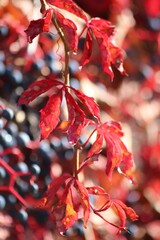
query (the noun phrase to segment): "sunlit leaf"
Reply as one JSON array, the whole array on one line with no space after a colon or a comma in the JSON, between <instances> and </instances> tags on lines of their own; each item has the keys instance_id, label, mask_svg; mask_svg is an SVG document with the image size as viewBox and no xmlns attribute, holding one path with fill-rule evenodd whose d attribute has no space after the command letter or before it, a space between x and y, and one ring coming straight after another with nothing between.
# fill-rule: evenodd
<instances>
[{"instance_id":1,"label":"sunlit leaf","mask_svg":"<svg viewBox=\"0 0 160 240\"><path fill-rule=\"evenodd\" d=\"M80 200L84 213L84 226L86 229L86 226L90 216L90 206L88 193L86 189L82 183L80 183L77 179L75 182L75 185L78 191L80 196Z\"/></svg>"},{"instance_id":2,"label":"sunlit leaf","mask_svg":"<svg viewBox=\"0 0 160 240\"><path fill-rule=\"evenodd\" d=\"M47 9L49 10L46 10L44 17L40 19L31 21L28 27L25 31L27 35L28 42L30 43L32 42L34 38L43 32L49 32L50 25L52 17L53 11L52 9Z\"/></svg>"},{"instance_id":3,"label":"sunlit leaf","mask_svg":"<svg viewBox=\"0 0 160 240\"><path fill-rule=\"evenodd\" d=\"M90 112L90 113L100 121L100 113L99 108L93 97L89 97L82 92L82 91L72 88L71 88L73 92L74 92L77 97Z\"/></svg>"},{"instance_id":4,"label":"sunlit leaf","mask_svg":"<svg viewBox=\"0 0 160 240\"><path fill-rule=\"evenodd\" d=\"M53 81L48 79L43 79L45 80L40 80L35 82L30 85L28 89L23 92L20 97L18 103L19 105L24 104L28 104L38 97L39 96L47 91L51 88L53 87L54 83Z\"/></svg>"},{"instance_id":5,"label":"sunlit leaf","mask_svg":"<svg viewBox=\"0 0 160 240\"><path fill-rule=\"evenodd\" d=\"M95 156L93 155L98 154L103 146L103 138L106 142L106 155L107 159L106 168L105 170L107 175L110 181L112 179L112 175L115 168L119 169L121 171L118 171L128 178L134 183L132 176L131 170L133 166L133 161L131 153L129 152L124 144L121 139L123 135L120 124L116 122L112 121L104 122L106 123L97 124L92 121L88 121L88 125L93 125L95 128L97 132L97 137L93 144L92 145L88 153L88 157Z\"/></svg>"},{"instance_id":6,"label":"sunlit leaf","mask_svg":"<svg viewBox=\"0 0 160 240\"><path fill-rule=\"evenodd\" d=\"M74 14L78 17L83 19L83 20L87 21L87 18L83 10L71 0L64 0L66 1L60 0L62 1L56 0L47 0L45 1L53 6L57 7L61 9L63 9Z\"/></svg>"},{"instance_id":7,"label":"sunlit leaf","mask_svg":"<svg viewBox=\"0 0 160 240\"><path fill-rule=\"evenodd\" d=\"M78 218L78 215L76 211L74 209L74 205L72 197L72 193L70 189L68 189L68 191L67 195L65 199L66 208L65 209L65 216L62 220L62 222L64 225L66 230L74 224L76 220L77 222Z\"/></svg>"},{"instance_id":8,"label":"sunlit leaf","mask_svg":"<svg viewBox=\"0 0 160 240\"><path fill-rule=\"evenodd\" d=\"M40 125L41 139L47 138L51 132L55 129L58 124L60 120L60 108L62 100L62 92L60 89L59 93L55 94L52 95L49 99L46 105L43 109L40 110Z\"/></svg>"},{"instance_id":9,"label":"sunlit leaf","mask_svg":"<svg viewBox=\"0 0 160 240\"><path fill-rule=\"evenodd\" d=\"M92 37L90 32L88 29L85 40L84 47L81 59L80 60L80 65L83 66L89 62L91 57L92 51Z\"/></svg>"},{"instance_id":10,"label":"sunlit leaf","mask_svg":"<svg viewBox=\"0 0 160 240\"><path fill-rule=\"evenodd\" d=\"M71 51L76 52L77 50L78 45L78 41L77 28L73 21L70 20L66 18L61 14L58 12L56 12L56 17L58 21L59 22L65 37L66 44L68 45L68 49Z\"/></svg>"},{"instance_id":11,"label":"sunlit leaf","mask_svg":"<svg viewBox=\"0 0 160 240\"><path fill-rule=\"evenodd\" d=\"M90 157L94 155L94 154L98 154L101 150L103 145L103 135L101 134L97 134L97 136L96 140L92 145L88 153L88 157Z\"/></svg>"},{"instance_id":12,"label":"sunlit leaf","mask_svg":"<svg viewBox=\"0 0 160 240\"><path fill-rule=\"evenodd\" d=\"M77 103L72 96L68 91L65 92L66 96L67 104L69 116L69 120L71 124L70 125L68 129L68 141L75 145L79 138L83 128L85 116L83 111L82 111Z\"/></svg>"},{"instance_id":13,"label":"sunlit leaf","mask_svg":"<svg viewBox=\"0 0 160 240\"><path fill-rule=\"evenodd\" d=\"M128 207L121 201L116 199L112 199L111 201L113 206L114 206L116 210L118 215L121 222L121 227L124 227L126 223L126 218L127 216L133 221L137 220L138 217L134 210L132 208Z\"/></svg>"}]
</instances>

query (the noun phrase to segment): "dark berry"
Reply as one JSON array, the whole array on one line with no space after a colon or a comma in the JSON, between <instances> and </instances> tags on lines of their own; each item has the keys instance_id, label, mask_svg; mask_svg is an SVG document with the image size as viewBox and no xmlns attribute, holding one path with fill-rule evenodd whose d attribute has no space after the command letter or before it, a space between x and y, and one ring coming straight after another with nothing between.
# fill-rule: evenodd
<instances>
[{"instance_id":1,"label":"dark berry","mask_svg":"<svg viewBox=\"0 0 160 240\"><path fill-rule=\"evenodd\" d=\"M3 129L4 125L4 123L2 119L0 119L0 129Z\"/></svg>"},{"instance_id":2,"label":"dark berry","mask_svg":"<svg viewBox=\"0 0 160 240\"><path fill-rule=\"evenodd\" d=\"M28 134L24 132L19 132L19 135L18 133L16 140L17 138L17 144L18 142L19 146L25 146L30 142L30 138Z\"/></svg>"},{"instance_id":3,"label":"dark berry","mask_svg":"<svg viewBox=\"0 0 160 240\"><path fill-rule=\"evenodd\" d=\"M6 205L6 201L4 197L5 196L0 195L0 209L4 209Z\"/></svg>"},{"instance_id":4,"label":"dark berry","mask_svg":"<svg viewBox=\"0 0 160 240\"><path fill-rule=\"evenodd\" d=\"M9 31L8 27L6 26L0 26L0 36L5 37L6 37Z\"/></svg>"},{"instance_id":5,"label":"dark berry","mask_svg":"<svg viewBox=\"0 0 160 240\"><path fill-rule=\"evenodd\" d=\"M21 196L22 195L25 193L28 193L28 189L29 189L28 183L20 178L17 178L16 182L15 187Z\"/></svg>"},{"instance_id":6,"label":"dark berry","mask_svg":"<svg viewBox=\"0 0 160 240\"><path fill-rule=\"evenodd\" d=\"M0 61L0 76L4 75L5 71L5 66L2 61L1 63Z\"/></svg>"},{"instance_id":7,"label":"dark berry","mask_svg":"<svg viewBox=\"0 0 160 240\"><path fill-rule=\"evenodd\" d=\"M5 140L4 148L7 148L15 146L16 142L13 136L9 134L7 134Z\"/></svg>"},{"instance_id":8,"label":"dark berry","mask_svg":"<svg viewBox=\"0 0 160 240\"><path fill-rule=\"evenodd\" d=\"M79 81L75 78L71 78L70 81L71 87L72 87L76 89L80 89L80 85Z\"/></svg>"},{"instance_id":9,"label":"dark berry","mask_svg":"<svg viewBox=\"0 0 160 240\"><path fill-rule=\"evenodd\" d=\"M17 214L17 218L21 223L25 223L28 218L28 214L25 210L21 210L20 211L19 210Z\"/></svg>"},{"instance_id":10,"label":"dark berry","mask_svg":"<svg viewBox=\"0 0 160 240\"><path fill-rule=\"evenodd\" d=\"M2 63L5 59L5 55L3 51L0 51L0 60Z\"/></svg>"},{"instance_id":11,"label":"dark berry","mask_svg":"<svg viewBox=\"0 0 160 240\"><path fill-rule=\"evenodd\" d=\"M35 218L39 224L45 224L48 219L49 215L48 214L45 210L34 210L32 214Z\"/></svg>"},{"instance_id":12,"label":"dark berry","mask_svg":"<svg viewBox=\"0 0 160 240\"><path fill-rule=\"evenodd\" d=\"M13 119L14 115L14 113L12 109L11 108L7 108L5 109L4 109L2 113L2 117L9 121L9 120Z\"/></svg>"},{"instance_id":13,"label":"dark berry","mask_svg":"<svg viewBox=\"0 0 160 240\"><path fill-rule=\"evenodd\" d=\"M29 187L29 191L31 195L36 196L37 196L39 189L38 185L35 183L31 183Z\"/></svg>"},{"instance_id":14,"label":"dark berry","mask_svg":"<svg viewBox=\"0 0 160 240\"><path fill-rule=\"evenodd\" d=\"M36 60L33 64L32 67L33 70L37 71L41 70L41 69L44 65L44 61L41 59Z\"/></svg>"},{"instance_id":15,"label":"dark berry","mask_svg":"<svg viewBox=\"0 0 160 240\"><path fill-rule=\"evenodd\" d=\"M31 173L34 175L39 175L41 171L41 170L40 166L36 164L32 164L30 168Z\"/></svg>"},{"instance_id":16,"label":"dark berry","mask_svg":"<svg viewBox=\"0 0 160 240\"><path fill-rule=\"evenodd\" d=\"M5 128L9 134L13 135L11 136L16 136L18 133L18 127L16 123L12 122L8 123L10 124L7 124L6 128Z\"/></svg>"},{"instance_id":17,"label":"dark berry","mask_svg":"<svg viewBox=\"0 0 160 240\"><path fill-rule=\"evenodd\" d=\"M73 60L70 60L69 65L69 69L71 74L75 74L79 69L79 63L75 60L71 59Z\"/></svg>"},{"instance_id":18,"label":"dark berry","mask_svg":"<svg viewBox=\"0 0 160 240\"><path fill-rule=\"evenodd\" d=\"M5 179L6 175L6 171L1 165L0 167L0 179Z\"/></svg>"},{"instance_id":19,"label":"dark berry","mask_svg":"<svg viewBox=\"0 0 160 240\"><path fill-rule=\"evenodd\" d=\"M12 83L17 85L21 84L23 80L23 76L21 72L18 70L13 70L11 77L11 79L9 79L13 82Z\"/></svg>"},{"instance_id":20,"label":"dark berry","mask_svg":"<svg viewBox=\"0 0 160 240\"><path fill-rule=\"evenodd\" d=\"M61 143L60 139L59 139L55 137L50 140L50 145L52 149L56 150L60 150L62 146Z\"/></svg>"},{"instance_id":21,"label":"dark berry","mask_svg":"<svg viewBox=\"0 0 160 240\"><path fill-rule=\"evenodd\" d=\"M7 199L10 204L13 205L17 202L17 199L11 194L9 195L8 195Z\"/></svg>"},{"instance_id":22,"label":"dark berry","mask_svg":"<svg viewBox=\"0 0 160 240\"><path fill-rule=\"evenodd\" d=\"M24 162L19 162L16 166L15 168L16 170L24 173L29 171L28 168L27 164Z\"/></svg>"},{"instance_id":23,"label":"dark berry","mask_svg":"<svg viewBox=\"0 0 160 240\"><path fill-rule=\"evenodd\" d=\"M11 147L15 145L15 139L4 129L1 130L0 139L0 143L4 148Z\"/></svg>"},{"instance_id":24,"label":"dark berry","mask_svg":"<svg viewBox=\"0 0 160 240\"><path fill-rule=\"evenodd\" d=\"M53 61L54 59L55 61L55 54L54 56L53 52L48 52L45 56L45 60L49 63Z\"/></svg>"}]
</instances>

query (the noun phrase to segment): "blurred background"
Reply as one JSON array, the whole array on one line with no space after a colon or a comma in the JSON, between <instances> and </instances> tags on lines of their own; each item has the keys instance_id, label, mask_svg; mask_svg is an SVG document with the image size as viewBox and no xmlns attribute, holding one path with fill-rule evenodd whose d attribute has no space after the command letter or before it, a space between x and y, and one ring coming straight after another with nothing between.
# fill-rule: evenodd
<instances>
[{"instance_id":1,"label":"blurred background","mask_svg":"<svg viewBox=\"0 0 160 240\"><path fill-rule=\"evenodd\" d=\"M31 201L36 203L42 196L50 181L64 172L72 172L72 164L73 150L66 137L58 132L53 132L47 140L39 141L39 110L46 104L47 96L40 97L28 106L17 106L17 102L22 92L34 81L51 75L60 77L62 72L63 52L59 38L53 26L51 26L51 33L44 33L35 39L32 44L28 44L24 30L28 27L30 20L41 18L39 1L25 0L0 0L0 159L0 240L38 240L70 239L77 240L115 240L116 229L93 215L87 229L83 230L83 222L79 221L62 237L56 231L52 216L45 211L34 209L26 209L25 203ZM79 72L79 60L83 50L84 38L79 41L79 53L75 56L71 56L69 67L72 86L95 98L100 108L102 119L106 121L112 119L121 123L125 135L123 139L128 148L133 154L135 165L132 173L137 184L133 185L115 171L111 184L107 179L104 172L105 150L100 154L101 161L87 169L85 180L86 184L98 184L107 190L112 197L119 199L134 209L139 216L138 220L134 222L127 220L127 227L129 231L118 237L119 240L160 240L160 0L105 0L93 1L77 0L75 1L90 17L99 17L110 21L116 27L115 40L117 44L124 52L124 65L127 75L123 76L113 67L114 79L112 83L107 74L103 73L99 62L99 51L94 47L92 61ZM106 212L110 220L117 221L116 215L111 211ZM16 193L6 187L13 183ZM81 26L82 22L76 22L77 26ZM72 17L67 12L66 17Z\"/></svg>"}]
</instances>

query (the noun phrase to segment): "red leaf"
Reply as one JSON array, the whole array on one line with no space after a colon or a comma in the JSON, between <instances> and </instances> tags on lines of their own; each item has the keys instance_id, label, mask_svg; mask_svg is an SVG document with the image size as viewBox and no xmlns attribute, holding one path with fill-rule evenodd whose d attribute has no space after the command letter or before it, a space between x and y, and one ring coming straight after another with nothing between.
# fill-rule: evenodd
<instances>
[{"instance_id":1,"label":"red leaf","mask_svg":"<svg viewBox=\"0 0 160 240\"><path fill-rule=\"evenodd\" d=\"M126 74L126 73L123 67L123 54L121 49L115 46L110 42L109 44L109 48L111 59L112 64L118 69L121 74Z\"/></svg>"},{"instance_id":2,"label":"red leaf","mask_svg":"<svg viewBox=\"0 0 160 240\"><path fill-rule=\"evenodd\" d=\"M88 154L89 154L90 157L95 155L99 153L101 146L102 148L103 138L104 138L106 142L106 152L107 160L106 169L106 173L110 181L112 179L112 175L115 168L118 168L122 174L126 176L128 178L134 183L131 175L131 169L133 166L133 161L131 153L129 152L128 151L126 147L122 141L121 138L123 136L123 132L121 131L121 127L119 123L112 121L100 124L92 123L94 122L90 121L87 123L90 125L94 125L97 131L97 138L93 144Z\"/></svg>"},{"instance_id":3,"label":"red leaf","mask_svg":"<svg viewBox=\"0 0 160 240\"><path fill-rule=\"evenodd\" d=\"M117 203L113 201L112 202L116 210L119 217L121 224L119 225L123 228L124 228L126 221L126 215L124 209Z\"/></svg>"},{"instance_id":4,"label":"red leaf","mask_svg":"<svg viewBox=\"0 0 160 240\"><path fill-rule=\"evenodd\" d=\"M125 225L126 219L126 215L133 221L137 220L138 217L134 210L132 208L128 207L122 202L121 201L116 199L112 199L111 201L113 205L116 209L118 214L121 221L121 227L124 227Z\"/></svg>"},{"instance_id":5,"label":"red leaf","mask_svg":"<svg viewBox=\"0 0 160 240\"><path fill-rule=\"evenodd\" d=\"M66 180L70 178L70 175L66 175L68 174L64 175L63 175L53 180L48 186L48 188L43 198L42 198L40 203L38 203L37 207L49 209L51 209L51 207L55 204L55 200L56 194L57 192L64 183Z\"/></svg>"},{"instance_id":6,"label":"red leaf","mask_svg":"<svg viewBox=\"0 0 160 240\"><path fill-rule=\"evenodd\" d=\"M59 122L60 118L59 120L60 112L60 108L62 100L62 90L60 90L59 93L55 94L52 95L49 99L46 105L43 109L40 110L41 115L40 118L40 125L41 139L47 138L49 135L56 127Z\"/></svg>"},{"instance_id":7,"label":"red leaf","mask_svg":"<svg viewBox=\"0 0 160 240\"><path fill-rule=\"evenodd\" d=\"M123 158L118 168L120 170L121 174L122 174L131 180L133 184L135 183L132 177L132 173L131 170L133 166L133 162L132 155L130 152L129 153L126 147L122 141L121 140L120 145L122 150L123 156Z\"/></svg>"},{"instance_id":8,"label":"red leaf","mask_svg":"<svg viewBox=\"0 0 160 240\"><path fill-rule=\"evenodd\" d=\"M66 230L72 226L75 222L76 221L78 220L78 214L74 209L74 205L72 197L72 193L70 189L68 189L68 193L65 199L66 208L65 209L65 216L62 220L63 225L64 223L65 229Z\"/></svg>"},{"instance_id":9,"label":"red leaf","mask_svg":"<svg viewBox=\"0 0 160 240\"><path fill-rule=\"evenodd\" d=\"M31 43L33 39L41 33L44 32L49 32L50 25L53 12L53 10L51 9L47 9L49 10L46 10L44 17L40 19L31 21L28 27L25 31L27 35L28 42Z\"/></svg>"},{"instance_id":10,"label":"red leaf","mask_svg":"<svg viewBox=\"0 0 160 240\"><path fill-rule=\"evenodd\" d=\"M110 198L108 194L107 192L106 194L106 192L102 187L98 186L94 186L92 187L88 187L87 189L89 194L103 196L107 196L109 200Z\"/></svg>"},{"instance_id":11,"label":"red leaf","mask_svg":"<svg viewBox=\"0 0 160 240\"><path fill-rule=\"evenodd\" d=\"M93 34L96 39L100 49L102 67L103 71L107 73L110 77L112 80L114 76L111 66L112 63L122 74L125 74L122 63L123 61L123 55L121 50L117 47L113 45L112 41L112 37L114 33L114 26L108 21L98 18L92 18L89 22L88 29L85 42L83 54L81 59L80 62L82 66L89 62L90 60L91 55L92 51L92 44Z\"/></svg>"},{"instance_id":12,"label":"red leaf","mask_svg":"<svg viewBox=\"0 0 160 240\"><path fill-rule=\"evenodd\" d=\"M109 49L109 40L102 35L101 37L96 37L97 39L97 41L99 45L101 57L102 67L103 71L107 73L110 77L112 81L114 76L111 66L111 57Z\"/></svg>"},{"instance_id":13,"label":"red leaf","mask_svg":"<svg viewBox=\"0 0 160 240\"><path fill-rule=\"evenodd\" d=\"M97 136L96 140L92 145L88 153L88 157L90 157L94 155L99 153L101 151L103 144L103 135L99 134L97 134Z\"/></svg>"},{"instance_id":14,"label":"red leaf","mask_svg":"<svg viewBox=\"0 0 160 240\"><path fill-rule=\"evenodd\" d=\"M97 197L98 197L97 203L98 201L98 204L101 197L103 199L103 203L102 206L98 209L94 209L95 212L100 212L105 211L109 208L111 207L111 203L109 194L102 188L98 186L94 186L92 187L88 187L87 189L89 194L94 195ZM105 202L104 200L105 198Z\"/></svg>"},{"instance_id":15,"label":"red leaf","mask_svg":"<svg viewBox=\"0 0 160 240\"><path fill-rule=\"evenodd\" d=\"M66 90L65 95L66 93L66 98L68 110L70 124L68 130L68 139L72 144L76 144L80 136L81 132L83 128L85 116L83 111L81 110L79 106L70 93Z\"/></svg>"},{"instance_id":16,"label":"red leaf","mask_svg":"<svg viewBox=\"0 0 160 240\"><path fill-rule=\"evenodd\" d=\"M82 57L80 60L80 65L83 66L89 62L91 57L92 51L92 37L90 32L88 29L86 36L84 46Z\"/></svg>"},{"instance_id":17,"label":"red leaf","mask_svg":"<svg viewBox=\"0 0 160 240\"><path fill-rule=\"evenodd\" d=\"M75 52L77 51L78 43L78 36L76 30L77 32L77 28L73 21L70 20L66 18L61 14L58 12L56 12L56 17L61 26L62 29L65 36L66 43L68 44L68 48L72 51Z\"/></svg>"},{"instance_id":18,"label":"red leaf","mask_svg":"<svg viewBox=\"0 0 160 240\"><path fill-rule=\"evenodd\" d=\"M77 170L77 174L78 174L86 167L94 163L94 161L98 161L98 154L95 154L93 158L92 156L92 159L88 158L84 160L86 161L83 161L80 165L79 169Z\"/></svg>"},{"instance_id":19,"label":"red leaf","mask_svg":"<svg viewBox=\"0 0 160 240\"><path fill-rule=\"evenodd\" d=\"M99 122L100 120L100 112L97 104L94 99L94 98L86 96L84 93L79 90L72 88L71 88L72 90L80 101L86 106L92 115L98 119Z\"/></svg>"},{"instance_id":20,"label":"red leaf","mask_svg":"<svg viewBox=\"0 0 160 240\"><path fill-rule=\"evenodd\" d=\"M115 27L111 24L112 23L106 20L104 20L100 18L93 18L89 21L89 25L91 29L92 29L96 36L96 37L100 36L98 37L102 37L103 34L103 38L104 37L108 36L109 37L113 35Z\"/></svg>"},{"instance_id":21,"label":"red leaf","mask_svg":"<svg viewBox=\"0 0 160 240\"><path fill-rule=\"evenodd\" d=\"M88 192L84 186L77 180L75 182L75 186L80 196L80 199L82 207L84 211L84 226L86 229L86 226L90 216L90 206Z\"/></svg>"},{"instance_id":22,"label":"red leaf","mask_svg":"<svg viewBox=\"0 0 160 240\"><path fill-rule=\"evenodd\" d=\"M87 23L87 18L83 10L71 0L64 0L66 1L60 0L62 1L56 0L47 0L45 1L53 6L57 7L61 9L63 9L74 14L78 17L86 21Z\"/></svg>"},{"instance_id":23,"label":"red leaf","mask_svg":"<svg viewBox=\"0 0 160 240\"><path fill-rule=\"evenodd\" d=\"M51 88L52 88L54 83L53 80L45 79L43 80L41 80L37 81L30 85L28 89L24 91L20 97L19 101L18 102L19 106L21 104L27 104L31 102L36 98L42 94L43 93L47 91Z\"/></svg>"}]
</instances>

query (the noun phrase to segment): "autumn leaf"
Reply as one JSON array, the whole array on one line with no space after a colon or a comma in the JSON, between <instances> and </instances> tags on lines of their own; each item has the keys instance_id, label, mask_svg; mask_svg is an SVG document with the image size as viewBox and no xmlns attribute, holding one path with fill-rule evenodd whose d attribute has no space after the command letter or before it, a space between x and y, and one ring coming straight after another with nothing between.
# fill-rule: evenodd
<instances>
[{"instance_id":1,"label":"autumn leaf","mask_svg":"<svg viewBox=\"0 0 160 240\"><path fill-rule=\"evenodd\" d=\"M121 49L114 45L113 44L112 42L109 42L109 50L110 52L111 62L117 69L120 73L124 75L125 73L126 75L126 72L123 67L123 54Z\"/></svg>"},{"instance_id":2,"label":"autumn leaf","mask_svg":"<svg viewBox=\"0 0 160 240\"><path fill-rule=\"evenodd\" d=\"M40 200L42 201L38 203L37 207L40 208L44 208L48 209L48 210L52 208L53 205L57 202L57 198L56 194L58 191L63 185L68 178L69 180L71 176L69 174L65 174L61 176L57 178L56 178L52 181L51 182L48 186L48 188L44 195L44 197Z\"/></svg>"},{"instance_id":3,"label":"autumn leaf","mask_svg":"<svg viewBox=\"0 0 160 240\"><path fill-rule=\"evenodd\" d=\"M121 222L121 226L122 228L124 227L126 222L126 218L127 216L133 221L137 220L138 216L132 208L128 207L121 201L117 199L112 199L111 202L112 202L112 206L116 209L118 215Z\"/></svg>"},{"instance_id":4,"label":"autumn leaf","mask_svg":"<svg viewBox=\"0 0 160 240\"><path fill-rule=\"evenodd\" d=\"M25 31L27 35L28 42L31 43L32 43L33 39L37 36L43 32L49 32L50 25L52 17L53 11L51 8L47 10L46 9L44 17L40 19L31 21L28 27Z\"/></svg>"},{"instance_id":5,"label":"autumn leaf","mask_svg":"<svg viewBox=\"0 0 160 240\"><path fill-rule=\"evenodd\" d=\"M73 225L78 219L78 214L82 207L83 211L84 227L86 227L90 214L90 207L88 191L86 189L83 184L78 181L78 180L71 176L66 174L59 177L53 180L49 185L47 190L42 199L40 204L36 207L45 208L49 211L51 211L56 223L56 225L59 231L65 231Z\"/></svg>"},{"instance_id":6,"label":"autumn leaf","mask_svg":"<svg viewBox=\"0 0 160 240\"><path fill-rule=\"evenodd\" d=\"M46 2L52 6L59 7L57 8L63 9L74 14L78 17L86 21L87 23L87 19L86 15L83 10L79 7L78 6L76 3L71 0L60 1L58 0L46 0Z\"/></svg>"},{"instance_id":7,"label":"autumn leaf","mask_svg":"<svg viewBox=\"0 0 160 240\"><path fill-rule=\"evenodd\" d=\"M94 38L95 38L99 46L101 58L101 62L103 71L107 73L110 77L112 81L114 76L112 69L112 64L123 74L125 74L122 63L123 63L123 55L121 49L116 46L112 43L112 39L114 34L114 31L115 27L108 21L98 18L92 18L88 23L86 36L83 53L80 62L82 66L89 62L91 57L93 45L93 42Z\"/></svg>"},{"instance_id":8,"label":"autumn leaf","mask_svg":"<svg viewBox=\"0 0 160 240\"><path fill-rule=\"evenodd\" d=\"M84 227L86 228L88 220L89 220L90 214L90 205L88 193L86 189L82 183L81 183L77 180L75 180L75 186L79 194L80 198L80 201L84 212L83 216L84 214Z\"/></svg>"},{"instance_id":9,"label":"autumn leaf","mask_svg":"<svg viewBox=\"0 0 160 240\"><path fill-rule=\"evenodd\" d=\"M75 210L74 207L74 203L72 195L72 188L70 188L72 187L68 188L68 191L64 202L66 206L65 209L65 215L63 219L62 218L62 222L64 225L64 229L66 230L72 226L75 222L76 221L78 220L78 214Z\"/></svg>"},{"instance_id":10,"label":"autumn leaf","mask_svg":"<svg viewBox=\"0 0 160 240\"><path fill-rule=\"evenodd\" d=\"M42 109L40 111L41 116L40 117L40 125L41 139L47 138L51 132L55 129L58 124L60 120L60 108L62 100L62 90L60 90L57 94L53 94L49 99L45 107Z\"/></svg>"},{"instance_id":11,"label":"autumn leaf","mask_svg":"<svg viewBox=\"0 0 160 240\"><path fill-rule=\"evenodd\" d=\"M79 106L70 93L66 90L65 92L67 104L68 111L70 124L68 128L67 135L68 133L68 139L72 144L76 144L79 138L82 131L84 125L85 115L83 111L81 110Z\"/></svg>"},{"instance_id":12,"label":"autumn leaf","mask_svg":"<svg viewBox=\"0 0 160 240\"><path fill-rule=\"evenodd\" d=\"M101 134L97 134L97 137L95 142L93 143L91 148L88 153L88 157L90 157L94 155L99 153L102 149L103 143L103 135Z\"/></svg>"},{"instance_id":13,"label":"autumn leaf","mask_svg":"<svg viewBox=\"0 0 160 240\"><path fill-rule=\"evenodd\" d=\"M83 52L82 56L80 60L80 65L83 66L89 62L90 62L90 60L92 52L92 37L91 33L92 34L90 30L88 29L87 33L86 34L84 46Z\"/></svg>"},{"instance_id":14,"label":"autumn leaf","mask_svg":"<svg viewBox=\"0 0 160 240\"><path fill-rule=\"evenodd\" d=\"M20 97L18 103L18 105L24 104L28 104L38 97L39 96L47 91L51 88L52 88L54 84L53 80L47 79L43 79L45 80L40 80L33 83L28 87L28 89L23 92Z\"/></svg>"},{"instance_id":15,"label":"autumn leaf","mask_svg":"<svg viewBox=\"0 0 160 240\"><path fill-rule=\"evenodd\" d=\"M110 121L103 123L97 124L91 120L87 122L90 126L90 124L94 126L97 132L97 136L88 153L88 157L92 157L96 154L98 154L103 147L103 140L105 140L106 144L106 157L107 155L106 173L110 181L112 179L112 175L115 168L118 168L120 173L124 175L128 178L133 181L131 173L131 169L133 166L133 161L131 153L129 152L124 144L121 139L123 135L120 124L116 122L112 121Z\"/></svg>"},{"instance_id":16,"label":"autumn leaf","mask_svg":"<svg viewBox=\"0 0 160 240\"><path fill-rule=\"evenodd\" d=\"M100 121L100 111L98 106L93 97L89 97L82 92L82 91L75 89L71 87L70 88L74 93L79 100L80 100L83 105L87 107L89 111L93 116L97 118L98 121Z\"/></svg>"},{"instance_id":17,"label":"autumn leaf","mask_svg":"<svg viewBox=\"0 0 160 240\"><path fill-rule=\"evenodd\" d=\"M68 49L73 52L77 52L78 42L77 28L73 21L70 21L72 20L66 18L61 14L59 12L55 12L56 17L62 29L63 33L65 37L66 44L68 45Z\"/></svg>"}]
</instances>

